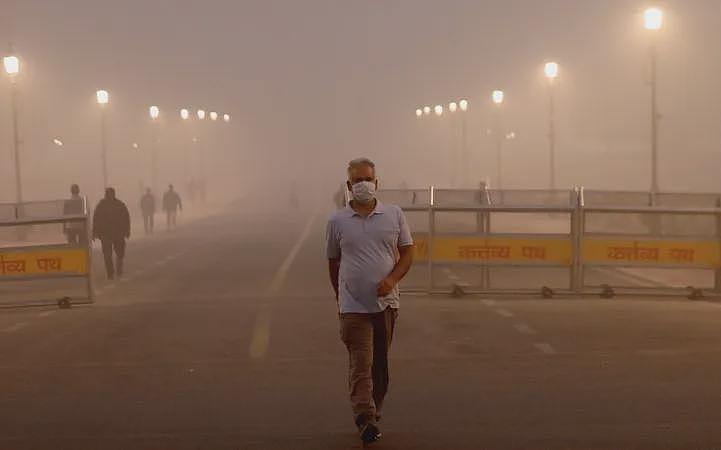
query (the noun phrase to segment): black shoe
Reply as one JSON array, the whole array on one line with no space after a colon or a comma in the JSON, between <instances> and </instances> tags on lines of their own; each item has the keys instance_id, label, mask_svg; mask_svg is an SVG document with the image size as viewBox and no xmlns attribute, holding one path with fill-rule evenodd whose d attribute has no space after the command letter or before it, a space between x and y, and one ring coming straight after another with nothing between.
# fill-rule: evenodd
<instances>
[{"instance_id":1,"label":"black shoe","mask_svg":"<svg viewBox=\"0 0 721 450\"><path fill-rule=\"evenodd\" d=\"M369 444L377 441L381 439L382 435L379 428L375 424L371 423L367 423L361 427L360 432L360 437L364 444Z\"/></svg>"}]
</instances>

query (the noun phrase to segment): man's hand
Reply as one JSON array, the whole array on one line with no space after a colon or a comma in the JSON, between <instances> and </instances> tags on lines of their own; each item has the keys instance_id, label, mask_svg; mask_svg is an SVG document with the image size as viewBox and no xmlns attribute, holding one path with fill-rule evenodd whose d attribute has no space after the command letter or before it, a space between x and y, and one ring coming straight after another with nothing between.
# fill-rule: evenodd
<instances>
[{"instance_id":1,"label":"man's hand","mask_svg":"<svg viewBox=\"0 0 721 450\"><path fill-rule=\"evenodd\" d=\"M388 276L381 281L378 288L377 293L379 297L385 297L389 295L397 284L397 282L393 277Z\"/></svg>"}]
</instances>

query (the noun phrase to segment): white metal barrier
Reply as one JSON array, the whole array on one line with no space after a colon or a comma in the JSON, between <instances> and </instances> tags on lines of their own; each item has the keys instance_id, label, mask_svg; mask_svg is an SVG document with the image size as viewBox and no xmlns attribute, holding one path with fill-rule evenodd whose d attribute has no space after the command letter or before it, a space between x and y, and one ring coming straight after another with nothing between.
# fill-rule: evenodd
<instances>
[{"instance_id":1,"label":"white metal barrier","mask_svg":"<svg viewBox=\"0 0 721 450\"><path fill-rule=\"evenodd\" d=\"M635 197L633 204L614 201L625 196L612 192L591 191L591 203L587 202L584 189L579 187L569 191L540 191L442 190L431 187L422 194L414 193L411 198L426 198L424 203L397 203L410 215L422 215L428 223L413 226L416 243L416 271L424 266L425 286L412 286L410 290L432 293L501 293L510 294L540 292L545 298L558 294L592 294L607 297L622 293L655 292L661 294L685 294L692 298L721 293L721 194L657 194L653 200L647 195L640 205ZM679 287L652 285L627 286L596 282L588 275L607 270L640 270L667 269L682 273L693 270L710 271L713 275L713 285L705 288L689 284ZM411 192L380 191L381 201L393 202L396 198L408 198ZM563 272L565 280L552 283L544 279L551 272ZM501 270L514 270L515 275L501 275ZM522 287L524 281L529 281L529 286Z\"/></svg>"},{"instance_id":2,"label":"white metal barrier","mask_svg":"<svg viewBox=\"0 0 721 450\"><path fill-rule=\"evenodd\" d=\"M35 299L20 302L5 298L0 303L2 307L57 305L61 307L69 307L74 303L88 303L93 301L91 250L89 235L90 225L86 198L15 204L0 204L0 283L19 282L30 282L42 280L78 279L84 280L83 289L87 295L83 298L64 297L40 300ZM6 297L12 296L5 292Z\"/></svg>"}]
</instances>

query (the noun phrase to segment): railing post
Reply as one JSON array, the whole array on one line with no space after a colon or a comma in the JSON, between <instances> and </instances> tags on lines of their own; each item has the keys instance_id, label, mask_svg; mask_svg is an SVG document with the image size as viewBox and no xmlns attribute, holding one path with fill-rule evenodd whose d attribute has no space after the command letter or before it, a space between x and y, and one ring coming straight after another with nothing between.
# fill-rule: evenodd
<instances>
[{"instance_id":1,"label":"railing post","mask_svg":"<svg viewBox=\"0 0 721 450\"><path fill-rule=\"evenodd\" d=\"M490 232L490 213L486 208L480 212L481 222L481 227L480 232L485 238ZM484 265L481 269L481 290L487 290L490 286L490 271L488 266ZM481 202L483 207L490 207L492 203L487 183L483 183L482 197Z\"/></svg>"},{"instance_id":2,"label":"railing post","mask_svg":"<svg viewBox=\"0 0 721 450\"><path fill-rule=\"evenodd\" d=\"M583 209L584 205L583 192L583 187L576 187L574 190L574 207L572 215L571 233L572 235L573 261L571 272L571 290L577 293L582 291L584 282L583 263L582 255L583 247L583 238L585 227L584 223L585 215Z\"/></svg>"},{"instance_id":3,"label":"railing post","mask_svg":"<svg viewBox=\"0 0 721 450\"><path fill-rule=\"evenodd\" d=\"M721 259L721 197L716 199L716 209L717 209L715 217L716 225L716 235L719 247L719 256ZM721 266L717 266L714 272L714 291L717 293L721 293Z\"/></svg>"},{"instance_id":4,"label":"railing post","mask_svg":"<svg viewBox=\"0 0 721 450\"><path fill-rule=\"evenodd\" d=\"M428 209L428 217L429 223L427 243L427 262L428 276L427 274L428 282L428 293L430 296L433 292L434 284L433 262L434 246L435 224L434 201L434 186L430 186L430 193Z\"/></svg>"}]
</instances>

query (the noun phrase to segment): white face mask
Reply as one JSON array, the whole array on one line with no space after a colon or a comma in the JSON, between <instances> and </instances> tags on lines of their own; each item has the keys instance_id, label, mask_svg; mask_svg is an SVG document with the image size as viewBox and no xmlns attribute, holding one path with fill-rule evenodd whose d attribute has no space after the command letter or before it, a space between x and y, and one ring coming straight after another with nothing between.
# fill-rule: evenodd
<instances>
[{"instance_id":1,"label":"white face mask","mask_svg":"<svg viewBox=\"0 0 721 450\"><path fill-rule=\"evenodd\" d=\"M368 203L372 201L375 197L376 191L376 186L375 182L362 181L352 185L352 192L354 200L355 200L361 203Z\"/></svg>"}]
</instances>

